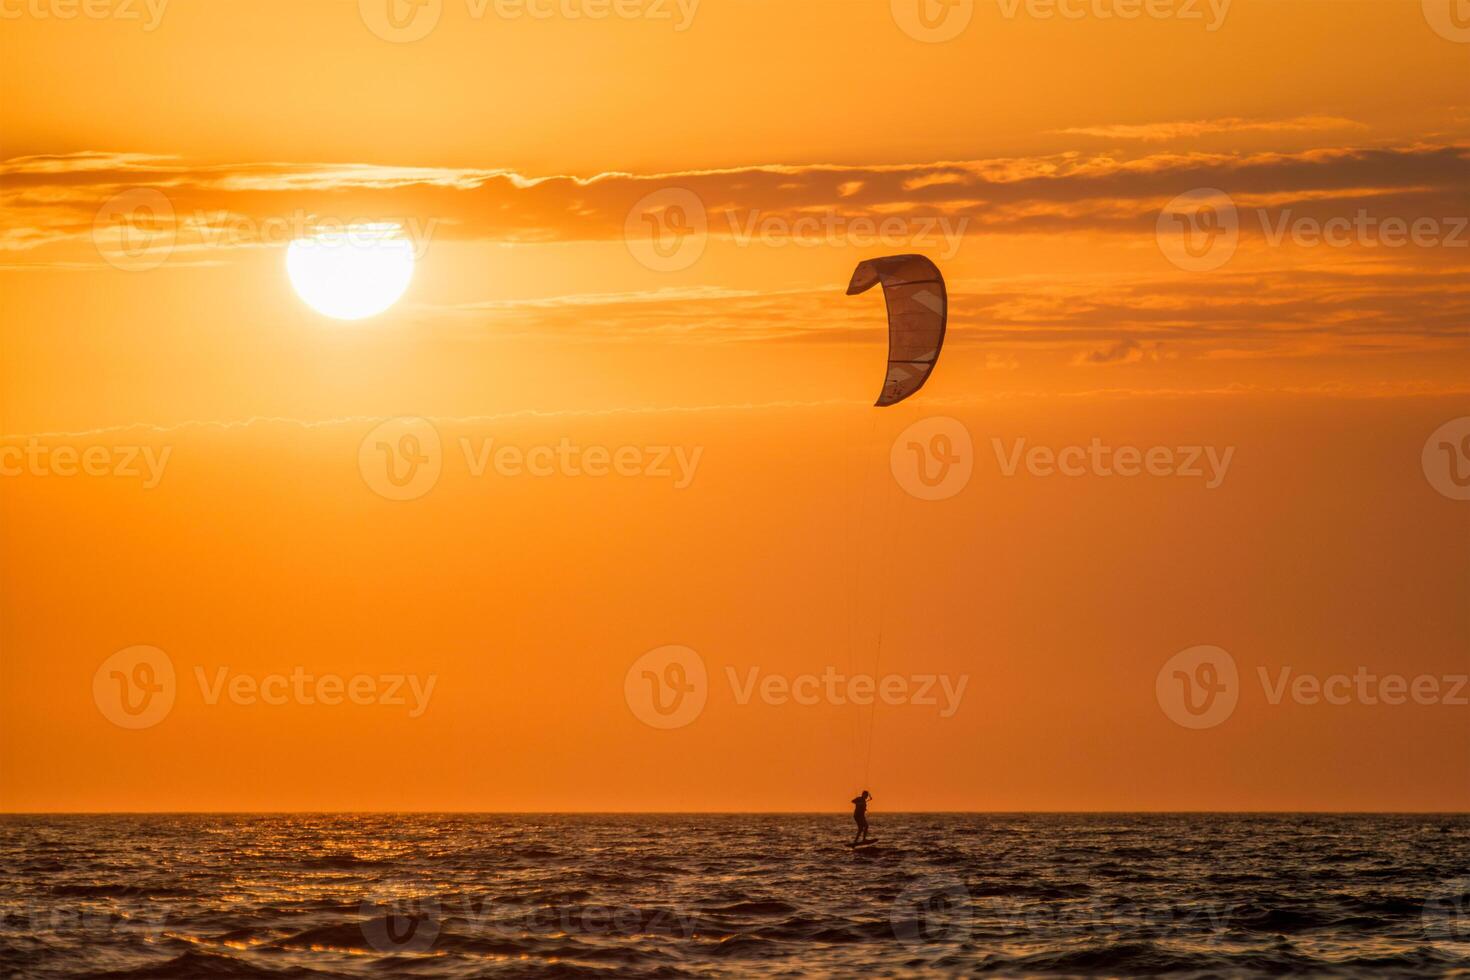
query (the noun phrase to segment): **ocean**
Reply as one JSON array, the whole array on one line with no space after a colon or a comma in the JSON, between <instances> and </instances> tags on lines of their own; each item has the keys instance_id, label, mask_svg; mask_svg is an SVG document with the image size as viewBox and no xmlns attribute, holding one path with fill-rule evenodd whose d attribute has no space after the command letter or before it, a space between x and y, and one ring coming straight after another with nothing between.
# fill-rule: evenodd
<instances>
[{"instance_id":1,"label":"ocean","mask_svg":"<svg viewBox=\"0 0 1470 980\"><path fill-rule=\"evenodd\" d=\"M1350 977L1470 975L1470 815L1030 814L873 814L874 847L851 851L851 817L832 815L469 815L465 814L23 815L0 817L0 970L5 977L184 978L899 976L1241 976L1291 973Z\"/></svg>"}]
</instances>

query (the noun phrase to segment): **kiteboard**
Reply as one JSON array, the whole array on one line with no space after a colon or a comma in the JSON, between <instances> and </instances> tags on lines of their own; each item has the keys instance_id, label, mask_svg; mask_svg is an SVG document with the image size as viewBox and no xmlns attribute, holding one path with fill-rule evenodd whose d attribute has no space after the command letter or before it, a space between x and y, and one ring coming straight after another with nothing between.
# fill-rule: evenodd
<instances>
[{"instance_id":1,"label":"kiteboard","mask_svg":"<svg viewBox=\"0 0 1470 980\"><path fill-rule=\"evenodd\" d=\"M865 840L857 842L851 842L847 845L851 848L858 849L864 848L877 843L879 838L869 838Z\"/></svg>"}]
</instances>

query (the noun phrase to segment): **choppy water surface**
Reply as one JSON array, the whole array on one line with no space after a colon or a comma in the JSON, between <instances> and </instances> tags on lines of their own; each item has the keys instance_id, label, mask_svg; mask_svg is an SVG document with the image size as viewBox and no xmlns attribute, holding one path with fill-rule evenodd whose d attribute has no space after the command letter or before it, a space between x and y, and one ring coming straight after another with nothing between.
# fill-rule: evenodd
<instances>
[{"instance_id":1,"label":"choppy water surface","mask_svg":"<svg viewBox=\"0 0 1470 980\"><path fill-rule=\"evenodd\" d=\"M1470 974L1470 816L1029 815L874 815L881 846L863 855L845 847L850 821L834 816L507 816L451 815L27 816L0 818L0 972L13 977L359 977L836 975L1209 975L1303 973L1367 976Z\"/></svg>"}]
</instances>

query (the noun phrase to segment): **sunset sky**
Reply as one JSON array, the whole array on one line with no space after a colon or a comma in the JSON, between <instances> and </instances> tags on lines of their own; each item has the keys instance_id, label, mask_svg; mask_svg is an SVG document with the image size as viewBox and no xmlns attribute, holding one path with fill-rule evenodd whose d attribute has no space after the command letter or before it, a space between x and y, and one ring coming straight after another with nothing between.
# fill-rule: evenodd
<instances>
[{"instance_id":1,"label":"sunset sky","mask_svg":"<svg viewBox=\"0 0 1470 980\"><path fill-rule=\"evenodd\" d=\"M1153 0L1156 15L1120 16L1130 0L958 3L951 38L927 37L906 0L434 1L385 14L389 0L100 0L70 19L66 0L6 0L0 9L0 441L0 536L0 810L837 810L865 784L886 810L1465 810L1470 799L1470 596L1470 502L1431 472L1440 428L1470 415L1470 18L1445 0ZM950 331L933 380L913 399L876 410L887 342L880 296L842 294L858 261L895 252L923 252L945 271ZM351 322L321 315L292 288L286 246L302 234L367 224L400 226L416 257L408 291L383 314ZM937 706L741 703L728 675L824 673L965 677L962 700L947 718ZM209 693L218 677L289 675L434 678L427 704L251 703ZM1240 670L1239 704L1223 723L1197 731L1171 721L1154 685L1171 656L1202 644L1226 650ZM1006 472L1020 439L1025 447L1157 447L1230 461L1218 477ZM707 705L687 726L664 730L640 721L624 679L644 653L671 644L695 650L708 671ZM107 658L140 644L164 651L177 673L167 716L136 730L111 721L93 682ZM936 415L971 435L969 484L939 501L907 493L889 452L901 432ZM1281 671L1323 679L1360 670L1437 683L1435 704L1272 702ZM495 449L563 445L639 453L636 473L476 471ZM426 450L436 479L409 492L371 472L380 444ZM648 240L651 227L692 228L671 257ZM437 18L416 41L394 33L403 17ZM62 449L107 471L67 476Z\"/></svg>"}]
</instances>

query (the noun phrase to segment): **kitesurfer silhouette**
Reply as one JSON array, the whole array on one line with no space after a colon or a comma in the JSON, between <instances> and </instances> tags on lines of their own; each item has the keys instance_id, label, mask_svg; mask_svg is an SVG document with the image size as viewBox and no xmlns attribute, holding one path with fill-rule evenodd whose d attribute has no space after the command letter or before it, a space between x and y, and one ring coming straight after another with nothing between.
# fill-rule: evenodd
<instances>
[{"instance_id":1,"label":"kitesurfer silhouette","mask_svg":"<svg viewBox=\"0 0 1470 980\"><path fill-rule=\"evenodd\" d=\"M852 800L854 807L854 819L858 828L853 841L854 847L859 841L868 839L868 825L866 816L867 802L873 798L865 788L860 795Z\"/></svg>"}]
</instances>

